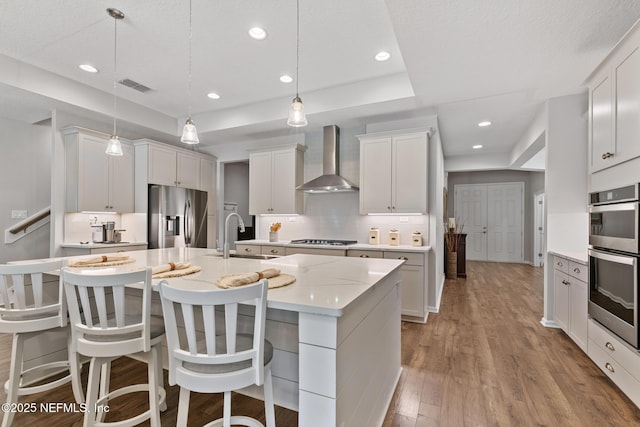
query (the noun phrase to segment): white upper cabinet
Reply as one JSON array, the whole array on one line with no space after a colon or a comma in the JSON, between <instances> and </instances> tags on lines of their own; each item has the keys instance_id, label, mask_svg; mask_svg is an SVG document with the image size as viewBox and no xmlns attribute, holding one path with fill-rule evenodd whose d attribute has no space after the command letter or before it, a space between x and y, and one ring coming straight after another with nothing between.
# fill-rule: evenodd
<instances>
[{"instance_id":1,"label":"white upper cabinet","mask_svg":"<svg viewBox=\"0 0 640 427\"><path fill-rule=\"evenodd\" d=\"M66 212L89 211L127 213L134 212L134 150L132 145L125 141L121 140L123 156L108 156L105 151L110 136L89 130L75 127L63 130L65 146L66 168Z\"/></svg>"},{"instance_id":2,"label":"white upper cabinet","mask_svg":"<svg viewBox=\"0 0 640 427\"><path fill-rule=\"evenodd\" d=\"M598 67L590 77L587 82L589 89L589 115L590 167L592 173L624 162L640 156L640 81L638 77L640 73L640 33L637 29L630 33Z\"/></svg>"},{"instance_id":3,"label":"white upper cabinet","mask_svg":"<svg viewBox=\"0 0 640 427\"><path fill-rule=\"evenodd\" d=\"M289 147L276 148L268 150L251 152L249 156L249 178L250 182L249 211L250 215L269 214L303 214L303 193L295 189L298 185L302 184L304 160L303 156L305 147L297 145Z\"/></svg>"},{"instance_id":4,"label":"white upper cabinet","mask_svg":"<svg viewBox=\"0 0 640 427\"><path fill-rule=\"evenodd\" d=\"M194 154L173 149L169 146L149 145L148 150L149 165L148 166L148 182L154 184L183 187L193 189L200 189L200 155Z\"/></svg>"},{"instance_id":5,"label":"white upper cabinet","mask_svg":"<svg viewBox=\"0 0 640 427\"><path fill-rule=\"evenodd\" d=\"M215 215L216 211L216 164L214 160L209 158L200 158L200 190L208 192L207 204L208 216Z\"/></svg>"},{"instance_id":6,"label":"white upper cabinet","mask_svg":"<svg viewBox=\"0 0 640 427\"><path fill-rule=\"evenodd\" d=\"M359 135L360 145L360 213L364 214L373 213L427 213L428 147L428 130L411 130L413 131Z\"/></svg>"}]
</instances>

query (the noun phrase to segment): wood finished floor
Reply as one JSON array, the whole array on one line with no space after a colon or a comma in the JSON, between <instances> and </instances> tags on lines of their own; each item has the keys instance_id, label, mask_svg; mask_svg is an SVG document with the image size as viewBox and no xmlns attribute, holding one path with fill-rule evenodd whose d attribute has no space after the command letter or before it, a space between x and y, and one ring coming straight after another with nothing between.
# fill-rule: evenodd
<instances>
[{"instance_id":1,"label":"wood finished floor","mask_svg":"<svg viewBox=\"0 0 640 427\"><path fill-rule=\"evenodd\" d=\"M543 312L543 270L524 265L468 262L466 280L446 281L440 313L430 315L427 325L408 323L402 324L402 359L403 371L383 427L463 426L640 426L640 412L562 331L542 327L539 322ZM200 426L222 415L222 395L207 395L192 393L189 426ZM59 413L51 414L16 414L13 426L81 426L82 414ZM113 363L112 382L114 386L144 381L147 375L144 364L124 358ZM140 394L112 401L107 421L119 419L133 412L145 410L146 395ZM233 412L253 416L263 421L263 402L235 394ZM70 386L62 386L54 391L21 398L21 402L73 402ZM162 426L174 426L177 413L178 387L167 387L168 410L162 414ZM6 381L11 340L9 335L0 335L0 381ZM279 427L294 427L298 425L296 412L276 407L276 422ZM6 400L5 393L0 391L0 400Z\"/></svg>"}]
</instances>

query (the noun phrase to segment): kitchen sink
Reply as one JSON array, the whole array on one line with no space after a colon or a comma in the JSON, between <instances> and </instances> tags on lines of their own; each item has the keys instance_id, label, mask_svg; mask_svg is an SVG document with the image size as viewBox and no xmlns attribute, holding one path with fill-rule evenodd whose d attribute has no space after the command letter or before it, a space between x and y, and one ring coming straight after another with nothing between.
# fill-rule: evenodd
<instances>
[{"instance_id":1,"label":"kitchen sink","mask_svg":"<svg viewBox=\"0 0 640 427\"><path fill-rule=\"evenodd\" d=\"M277 256L270 255L252 254L229 254L229 258L239 258L250 259L267 260L275 258L277 258ZM222 258L224 254L208 254L208 256L210 256Z\"/></svg>"}]
</instances>

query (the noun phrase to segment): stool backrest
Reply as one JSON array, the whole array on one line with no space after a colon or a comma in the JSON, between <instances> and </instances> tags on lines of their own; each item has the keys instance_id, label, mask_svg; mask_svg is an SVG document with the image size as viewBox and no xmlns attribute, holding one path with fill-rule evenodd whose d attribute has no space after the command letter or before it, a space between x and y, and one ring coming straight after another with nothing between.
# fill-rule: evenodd
<instances>
[{"instance_id":1,"label":"stool backrest","mask_svg":"<svg viewBox=\"0 0 640 427\"><path fill-rule=\"evenodd\" d=\"M264 344L268 282L264 279L255 284L230 289L200 290L186 290L172 287L165 280L159 283L166 332L169 357L169 384L176 384L194 391L213 392L237 389L253 384L262 385L264 381ZM251 344L242 348L236 348L237 339L248 340L247 335L239 334L238 325L238 306L240 302L255 306ZM224 324L224 335L216 337L216 325L220 331L220 323ZM224 365L227 369L217 370L215 366L220 367ZM234 366L239 368L234 372L228 368ZM218 307L218 319L216 319L216 307ZM178 329L184 327L183 331Z\"/></svg>"},{"instance_id":2,"label":"stool backrest","mask_svg":"<svg viewBox=\"0 0 640 427\"><path fill-rule=\"evenodd\" d=\"M25 264L8 264L0 265L0 333L17 333L43 330L65 326L67 322L67 316L62 287L59 279L55 281L57 286L51 287L52 293L47 293L45 289L44 274L50 272L55 272L63 266L63 261L56 261L36 262Z\"/></svg>"},{"instance_id":3,"label":"stool backrest","mask_svg":"<svg viewBox=\"0 0 640 427\"><path fill-rule=\"evenodd\" d=\"M100 271L82 272L66 267L62 269L61 276L66 294L72 333L72 350L88 356L105 357L115 356L150 350L151 281L151 268L124 273L106 274ZM128 285L142 290L141 298L126 296L125 289Z\"/></svg>"}]
</instances>

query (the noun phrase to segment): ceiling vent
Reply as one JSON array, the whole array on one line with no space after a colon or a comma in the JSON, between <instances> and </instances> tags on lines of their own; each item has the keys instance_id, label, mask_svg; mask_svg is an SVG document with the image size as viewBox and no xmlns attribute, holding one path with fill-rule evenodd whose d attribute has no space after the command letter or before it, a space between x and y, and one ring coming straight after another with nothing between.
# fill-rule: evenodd
<instances>
[{"instance_id":1,"label":"ceiling vent","mask_svg":"<svg viewBox=\"0 0 640 427\"><path fill-rule=\"evenodd\" d=\"M152 90L152 89L148 87L130 79L124 79L117 82L125 86L133 89L142 93L145 93Z\"/></svg>"}]
</instances>

